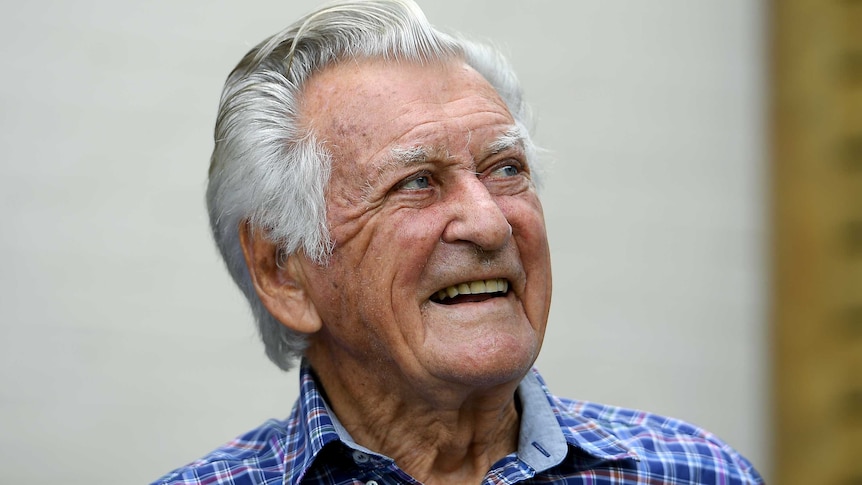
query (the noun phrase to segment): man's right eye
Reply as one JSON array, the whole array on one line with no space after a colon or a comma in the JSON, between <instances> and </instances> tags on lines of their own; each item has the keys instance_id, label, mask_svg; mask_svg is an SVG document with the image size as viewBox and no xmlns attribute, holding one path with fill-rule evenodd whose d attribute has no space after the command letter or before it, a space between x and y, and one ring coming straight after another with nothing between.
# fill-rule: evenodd
<instances>
[{"instance_id":1,"label":"man's right eye","mask_svg":"<svg viewBox=\"0 0 862 485\"><path fill-rule=\"evenodd\" d=\"M430 185L430 177L427 175L420 175L404 182L400 185L399 189L414 190L418 190L428 188Z\"/></svg>"}]
</instances>

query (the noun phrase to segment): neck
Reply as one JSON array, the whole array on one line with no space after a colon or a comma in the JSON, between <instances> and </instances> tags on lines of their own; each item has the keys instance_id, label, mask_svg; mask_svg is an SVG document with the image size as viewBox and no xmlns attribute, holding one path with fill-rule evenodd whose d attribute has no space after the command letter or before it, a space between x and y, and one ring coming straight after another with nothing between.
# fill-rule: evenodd
<instances>
[{"instance_id":1,"label":"neck","mask_svg":"<svg viewBox=\"0 0 862 485\"><path fill-rule=\"evenodd\" d=\"M353 363L346 365L327 352L325 358L316 352L306 353L326 394L329 405L356 443L394 459L400 468L423 483L431 485L439 483L480 483L496 461L517 450L520 420L514 397L518 382L511 382L486 389L462 389L451 385L427 383L419 389L406 386L388 372L382 372L378 363L373 373L367 373Z\"/></svg>"}]
</instances>

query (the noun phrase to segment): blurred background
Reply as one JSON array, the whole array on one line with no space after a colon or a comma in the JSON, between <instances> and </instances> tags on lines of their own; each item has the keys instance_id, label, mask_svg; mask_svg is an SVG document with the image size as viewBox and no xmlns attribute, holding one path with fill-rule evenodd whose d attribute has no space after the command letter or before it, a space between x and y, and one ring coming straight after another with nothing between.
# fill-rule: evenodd
<instances>
[{"instance_id":1,"label":"blurred background","mask_svg":"<svg viewBox=\"0 0 862 485\"><path fill-rule=\"evenodd\" d=\"M771 272L773 373L774 476L782 483L862 484L862 283L862 2L857 0L827 1L773 1L771 45L771 148L770 183L772 203L770 222L773 232L770 244Z\"/></svg>"},{"instance_id":2,"label":"blurred background","mask_svg":"<svg viewBox=\"0 0 862 485\"><path fill-rule=\"evenodd\" d=\"M859 114L862 74L861 1L651 0L491 1L419 0L432 23L497 43L514 63L536 115L536 138L552 159L543 195L554 260L554 301L544 349L537 364L556 394L644 409L689 420L714 432L745 454L772 483L861 483L862 404L862 119ZM296 373L282 373L265 359L247 305L225 271L209 235L203 199L216 108L224 78L248 49L316 6L318 1L83 1L9 3L0 17L0 208L3 212L0 252L5 257L0 282L0 483L142 484L196 458L270 417L285 418L297 393Z\"/></svg>"}]
</instances>

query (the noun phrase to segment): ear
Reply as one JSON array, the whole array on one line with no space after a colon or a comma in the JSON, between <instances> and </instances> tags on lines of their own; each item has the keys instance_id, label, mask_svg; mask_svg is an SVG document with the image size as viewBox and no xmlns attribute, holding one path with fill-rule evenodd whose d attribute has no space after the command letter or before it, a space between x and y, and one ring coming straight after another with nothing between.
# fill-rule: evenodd
<instances>
[{"instance_id":1,"label":"ear","mask_svg":"<svg viewBox=\"0 0 862 485\"><path fill-rule=\"evenodd\" d=\"M240 241L251 280L262 303L272 315L284 325L293 330L301 333L310 334L320 330L322 322L315 306L306 290L306 281L300 259L301 255L291 254L279 263L279 250L277 245L269 240L259 231L253 230L248 223L242 222L239 228Z\"/></svg>"}]
</instances>

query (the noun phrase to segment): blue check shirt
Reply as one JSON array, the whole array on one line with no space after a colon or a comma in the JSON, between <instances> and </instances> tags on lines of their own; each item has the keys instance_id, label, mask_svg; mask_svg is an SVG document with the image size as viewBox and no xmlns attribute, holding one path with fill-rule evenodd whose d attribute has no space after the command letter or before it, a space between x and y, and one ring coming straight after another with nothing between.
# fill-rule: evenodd
<instances>
[{"instance_id":1,"label":"blue check shirt","mask_svg":"<svg viewBox=\"0 0 862 485\"><path fill-rule=\"evenodd\" d=\"M482 485L519 483L612 484L754 484L764 482L752 465L732 448L707 431L681 421L639 411L556 397L550 394L537 371L533 370L519 383L518 394L522 408L518 451L498 461L486 475ZM198 460L171 472L153 483L158 485L265 484L292 485L303 484L354 485L415 484L420 483L400 469L392 459L356 444L328 407L309 368L303 364L300 373L301 388L299 397L287 421L271 420Z\"/></svg>"}]
</instances>

